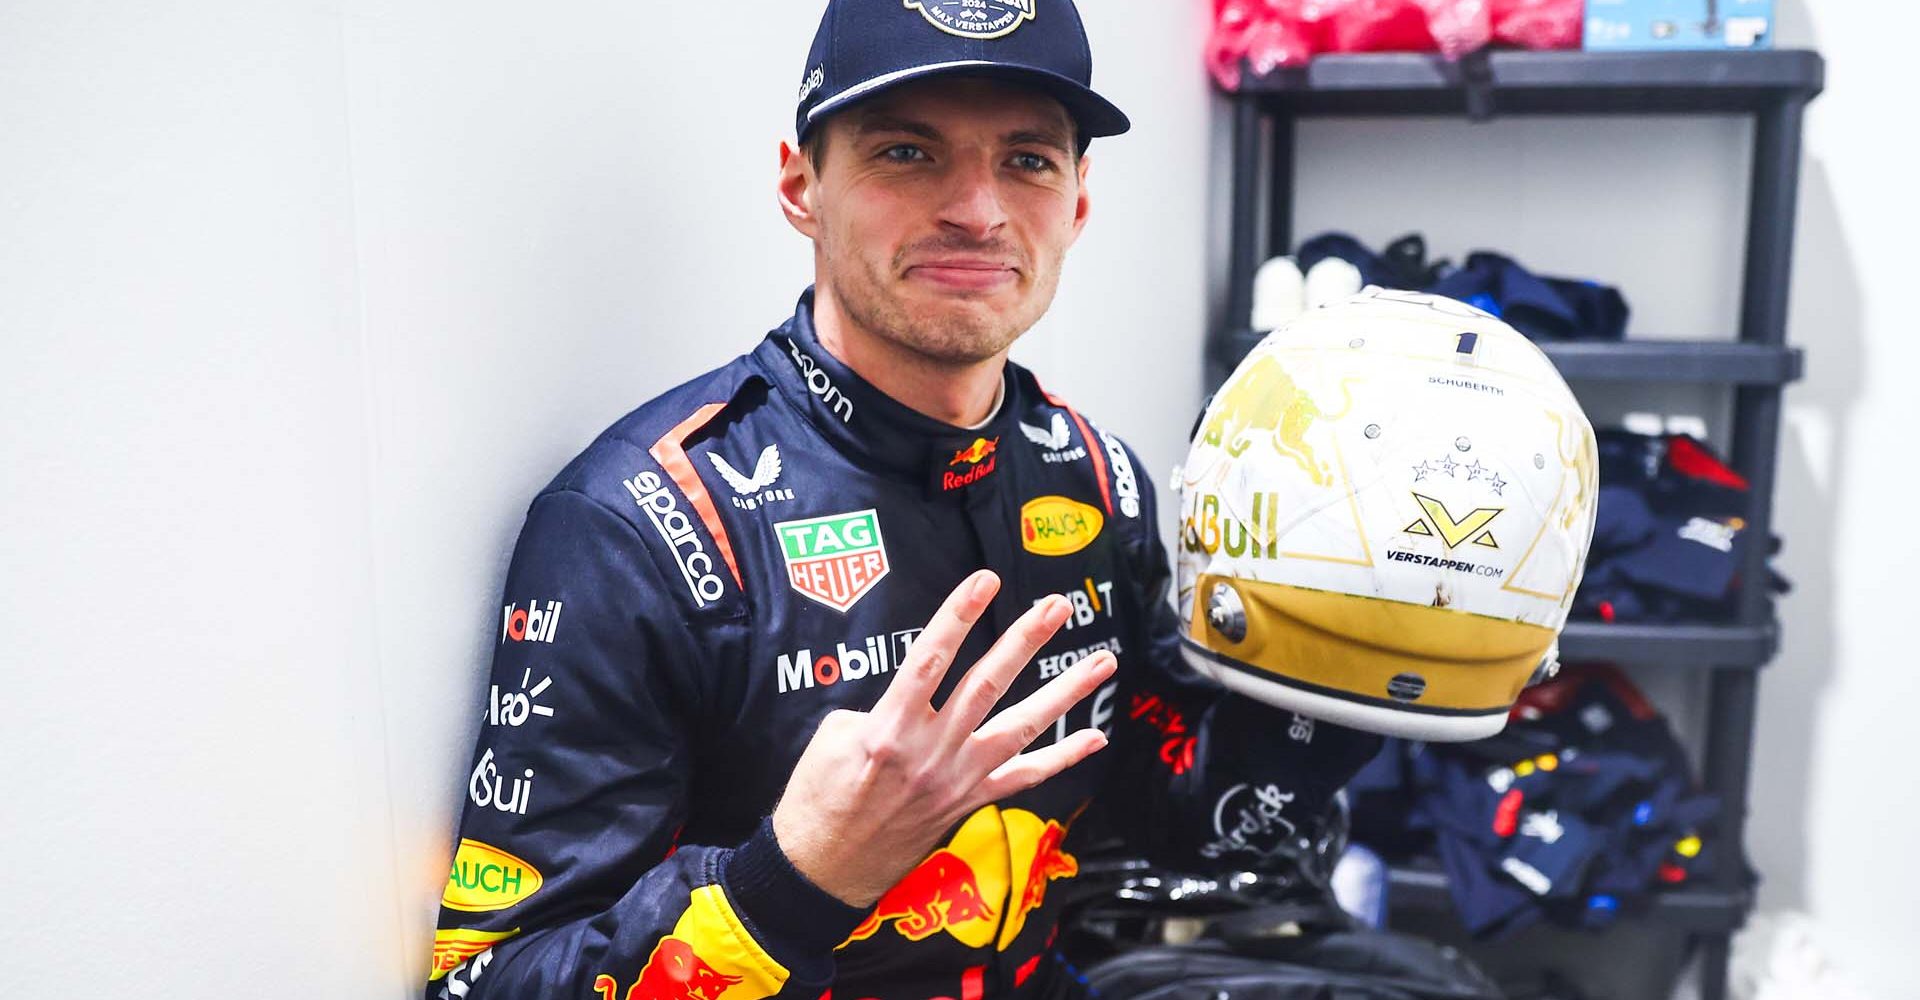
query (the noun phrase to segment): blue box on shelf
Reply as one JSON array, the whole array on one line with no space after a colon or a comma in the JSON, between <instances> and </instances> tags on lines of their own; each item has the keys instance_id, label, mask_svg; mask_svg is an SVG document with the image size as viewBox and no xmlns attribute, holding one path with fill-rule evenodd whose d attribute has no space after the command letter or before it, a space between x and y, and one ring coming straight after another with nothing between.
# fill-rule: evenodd
<instances>
[{"instance_id":1,"label":"blue box on shelf","mask_svg":"<svg viewBox=\"0 0 1920 1000\"><path fill-rule=\"evenodd\" d=\"M1774 0L1585 0L1584 48L1589 51L1665 50L1731 50L1771 48L1774 29Z\"/></svg>"}]
</instances>

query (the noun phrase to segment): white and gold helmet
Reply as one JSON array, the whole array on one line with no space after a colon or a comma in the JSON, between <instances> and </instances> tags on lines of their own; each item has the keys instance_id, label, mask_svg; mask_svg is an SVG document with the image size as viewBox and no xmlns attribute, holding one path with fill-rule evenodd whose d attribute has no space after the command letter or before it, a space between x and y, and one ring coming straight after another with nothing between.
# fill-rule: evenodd
<instances>
[{"instance_id":1,"label":"white and gold helmet","mask_svg":"<svg viewBox=\"0 0 1920 1000\"><path fill-rule=\"evenodd\" d=\"M1549 359L1518 332L1485 312L1441 296L1369 288L1357 296L1313 310L1268 335L1241 363L1207 407L1183 469L1179 601L1189 661L1231 689L1264 702L1359 729L1417 739L1460 742L1498 733L1522 688L1557 665L1557 640L1583 572L1595 518L1597 448L1590 422Z\"/></svg>"}]
</instances>

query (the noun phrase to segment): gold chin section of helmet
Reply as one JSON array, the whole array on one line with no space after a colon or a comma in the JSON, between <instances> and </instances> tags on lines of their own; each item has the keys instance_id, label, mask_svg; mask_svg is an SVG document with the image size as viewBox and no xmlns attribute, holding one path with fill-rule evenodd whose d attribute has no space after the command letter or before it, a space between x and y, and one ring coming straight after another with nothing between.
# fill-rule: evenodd
<instances>
[{"instance_id":1,"label":"gold chin section of helmet","mask_svg":"<svg viewBox=\"0 0 1920 1000\"><path fill-rule=\"evenodd\" d=\"M1452 609L1202 573L1198 578L1186 635L1200 647L1247 668L1271 673L1278 682L1308 685L1329 696L1403 708L1406 712L1503 712L1512 705L1557 637L1555 630L1542 625L1493 618Z\"/></svg>"}]
</instances>

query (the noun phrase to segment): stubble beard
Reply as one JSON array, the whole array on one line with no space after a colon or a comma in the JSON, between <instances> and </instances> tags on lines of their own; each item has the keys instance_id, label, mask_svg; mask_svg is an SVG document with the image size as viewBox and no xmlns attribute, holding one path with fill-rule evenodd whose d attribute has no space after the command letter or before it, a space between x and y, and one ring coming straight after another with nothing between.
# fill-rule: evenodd
<instances>
[{"instance_id":1,"label":"stubble beard","mask_svg":"<svg viewBox=\"0 0 1920 1000\"><path fill-rule=\"evenodd\" d=\"M1027 275L1035 282L1033 293L1011 311L945 310L936 315L919 314L887 290L899 268L869 259L845 259L828 246L829 278L836 301L851 322L896 346L942 366L970 366L992 359L1005 351L1037 322L1050 304L1057 286L1060 260L1047 261Z\"/></svg>"}]
</instances>

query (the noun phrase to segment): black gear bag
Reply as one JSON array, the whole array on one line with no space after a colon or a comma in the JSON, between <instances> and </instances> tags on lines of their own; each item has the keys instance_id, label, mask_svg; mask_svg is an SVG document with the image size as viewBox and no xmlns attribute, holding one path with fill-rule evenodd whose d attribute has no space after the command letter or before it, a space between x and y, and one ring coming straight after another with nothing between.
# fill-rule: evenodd
<instances>
[{"instance_id":1,"label":"black gear bag","mask_svg":"<svg viewBox=\"0 0 1920 1000\"><path fill-rule=\"evenodd\" d=\"M1316 901L1270 905L1209 919L1199 938L1187 944L1147 946L1107 958L1082 971L1085 991L1096 1000L1504 1000L1499 988L1459 952L1416 937L1362 927L1331 904Z\"/></svg>"}]
</instances>

